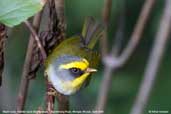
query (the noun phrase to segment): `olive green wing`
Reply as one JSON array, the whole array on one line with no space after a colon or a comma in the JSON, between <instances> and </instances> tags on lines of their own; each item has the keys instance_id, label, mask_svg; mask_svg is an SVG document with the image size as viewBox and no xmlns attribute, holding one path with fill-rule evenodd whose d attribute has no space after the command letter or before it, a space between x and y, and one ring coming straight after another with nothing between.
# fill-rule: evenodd
<instances>
[{"instance_id":1,"label":"olive green wing","mask_svg":"<svg viewBox=\"0 0 171 114\"><path fill-rule=\"evenodd\" d=\"M92 17L87 17L85 21L83 26L82 33L83 41L84 45L90 49L93 49L97 42L99 38L105 37L104 36L104 32L105 34L104 29L104 25L98 21L94 21L96 20Z\"/></svg>"}]
</instances>

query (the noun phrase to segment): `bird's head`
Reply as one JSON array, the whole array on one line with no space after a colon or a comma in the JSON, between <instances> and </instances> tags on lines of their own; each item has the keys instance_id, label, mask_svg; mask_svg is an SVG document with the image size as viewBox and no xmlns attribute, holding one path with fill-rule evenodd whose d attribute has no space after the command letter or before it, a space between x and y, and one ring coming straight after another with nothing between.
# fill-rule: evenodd
<instances>
[{"instance_id":1,"label":"bird's head","mask_svg":"<svg viewBox=\"0 0 171 114\"><path fill-rule=\"evenodd\" d=\"M60 92L67 95L68 94L73 93L80 89L80 88L86 80L88 76L94 72L98 71L97 70L89 67L89 61L84 58L78 57L79 56L63 55L65 56L61 56L54 60L51 65L50 64L48 69L47 67L47 71L46 71L50 81L51 81L55 88L56 89Z\"/></svg>"}]
</instances>

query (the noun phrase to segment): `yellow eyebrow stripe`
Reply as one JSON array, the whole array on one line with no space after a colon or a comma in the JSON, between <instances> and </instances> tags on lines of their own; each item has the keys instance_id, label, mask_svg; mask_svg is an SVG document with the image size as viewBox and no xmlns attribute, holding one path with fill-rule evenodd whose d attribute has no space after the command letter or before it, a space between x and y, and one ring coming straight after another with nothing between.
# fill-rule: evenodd
<instances>
[{"instance_id":1,"label":"yellow eyebrow stripe","mask_svg":"<svg viewBox=\"0 0 171 114\"><path fill-rule=\"evenodd\" d=\"M85 70L89 65L88 61L85 59L81 60L83 61L76 61L65 64L60 65L59 68L64 69L69 69L75 67L73 68L78 68L82 70Z\"/></svg>"}]
</instances>

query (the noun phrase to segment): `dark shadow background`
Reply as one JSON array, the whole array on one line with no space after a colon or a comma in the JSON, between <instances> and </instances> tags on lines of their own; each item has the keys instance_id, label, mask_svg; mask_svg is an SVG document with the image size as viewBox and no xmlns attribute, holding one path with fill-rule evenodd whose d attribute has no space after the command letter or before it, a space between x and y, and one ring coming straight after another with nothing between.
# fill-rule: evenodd
<instances>
[{"instance_id":1,"label":"dark shadow background","mask_svg":"<svg viewBox=\"0 0 171 114\"><path fill-rule=\"evenodd\" d=\"M157 1L153 9L146 27L145 28L140 45L137 48L125 66L113 75L112 84L109 92L108 101L105 112L105 114L128 114L132 105L139 87L141 81L143 76L143 73L147 63L147 60L154 42L155 35L158 28L160 19L163 9L164 4L164 0L155 0ZM3 79L3 85L0 89L0 110L15 110L16 104L16 100L20 84L21 74L22 70L28 42L29 32L24 25L19 25L12 29L9 29L9 36L7 42L5 53L5 60L6 64ZM170 54L171 46L171 40L169 39L163 60L162 61L160 68L157 74L157 78L149 100L148 105L145 110L144 114L148 114L148 110L167 110L171 112L171 93L170 89L171 85L171 52ZM81 32L82 27L85 17L90 16L94 16L97 20L101 20L101 13L103 6L103 0L66 0L66 10L67 34L68 37L77 34ZM70 104L71 110L93 110L96 103L97 98L101 82L103 75L103 66L102 63L99 67L99 72L92 76L91 84L87 88L81 91L77 94L70 97ZM26 110L36 110L40 106L44 107L45 103L45 81L43 75L43 67L39 72L35 80L32 80L29 87L28 98L26 102ZM125 15L125 28L123 48L127 42L128 41L141 9L144 2L144 0L125 0ZM109 42L111 42L114 37L117 26L118 21L118 17L122 9L123 0L113 0L112 6L113 4L112 10L109 29ZM113 46L111 43L109 47Z\"/></svg>"}]
</instances>

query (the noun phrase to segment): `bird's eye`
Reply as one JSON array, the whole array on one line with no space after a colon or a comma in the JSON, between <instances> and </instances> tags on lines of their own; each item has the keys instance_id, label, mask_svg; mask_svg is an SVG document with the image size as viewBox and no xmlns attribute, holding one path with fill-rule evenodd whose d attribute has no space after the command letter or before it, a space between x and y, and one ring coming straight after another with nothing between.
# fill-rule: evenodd
<instances>
[{"instance_id":1,"label":"bird's eye","mask_svg":"<svg viewBox=\"0 0 171 114\"><path fill-rule=\"evenodd\" d=\"M76 68L72 68L69 70L73 73L77 73L80 72L80 69Z\"/></svg>"},{"instance_id":2,"label":"bird's eye","mask_svg":"<svg viewBox=\"0 0 171 114\"><path fill-rule=\"evenodd\" d=\"M81 69L77 68L71 68L69 69L71 73L75 76L80 76L84 73L83 72Z\"/></svg>"}]
</instances>

